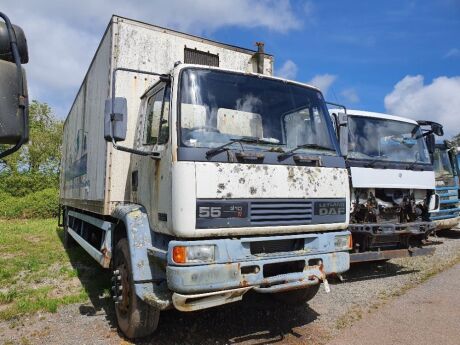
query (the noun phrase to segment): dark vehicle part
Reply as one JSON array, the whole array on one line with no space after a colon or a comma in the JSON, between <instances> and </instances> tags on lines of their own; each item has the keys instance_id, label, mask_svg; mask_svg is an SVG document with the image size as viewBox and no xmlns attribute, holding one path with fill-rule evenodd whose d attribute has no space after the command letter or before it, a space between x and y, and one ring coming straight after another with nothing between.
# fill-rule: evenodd
<instances>
[{"instance_id":1,"label":"dark vehicle part","mask_svg":"<svg viewBox=\"0 0 460 345\"><path fill-rule=\"evenodd\" d=\"M74 218L69 219L68 212L67 208L62 211L63 215L63 245L65 249L68 249L76 246L77 243L69 233L69 222L71 221L75 222L77 220ZM75 224L72 224L73 227L75 227Z\"/></svg>"},{"instance_id":2,"label":"dark vehicle part","mask_svg":"<svg viewBox=\"0 0 460 345\"><path fill-rule=\"evenodd\" d=\"M115 303L116 314L119 328L128 338L133 339L147 336L153 333L156 329L158 325L160 313L159 309L152 306L143 301L136 295L134 285L131 266L131 257L129 251L128 241L124 238L117 243L115 250L114 270L112 280L112 292Z\"/></svg>"},{"instance_id":3,"label":"dark vehicle part","mask_svg":"<svg viewBox=\"0 0 460 345\"><path fill-rule=\"evenodd\" d=\"M421 248L415 247L416 248L400 249L389 250L379 251L371 251L359 253L354 253L350 254L350 263L368 262L377 261L385 261L397 258L410 257L430 255L434 254L435 248L431 247L425 247Z\"/></svg>"},{"instance_id":4,"label":"dark vehicle part","mask_svg":"<svg viewBox=\"0 0 460 345\"><path fill-rule=\"evenodd\" d=\"M353 209L350 215L350 229L353 235L353 252L360 253L371 250L396 249L406 249L414 246L418 247L427 236L434 231L434 224L429 221L429 206L426 201L430 199L426 191L418 190L388 189L379 188L371 189L358 188L353 190Z\"/></svg>"},{"instance_id":5,"label":"dark vehicle part","mask_svg":"<svg viewBox=\"0 0 460 345\"><path fill-rule=\"evenodd\" d=\"M0 12L0 16L6 23L0 23L0 98L2 101L0 103L0 144L14 145L0 153L0 159L17 151L28 139L28 106L27 89L25 75L21 63L27 63L28 59L27 42L23 30L19 27L11 24L10 20L5 14Z\"/></svg>"}]
</instances>

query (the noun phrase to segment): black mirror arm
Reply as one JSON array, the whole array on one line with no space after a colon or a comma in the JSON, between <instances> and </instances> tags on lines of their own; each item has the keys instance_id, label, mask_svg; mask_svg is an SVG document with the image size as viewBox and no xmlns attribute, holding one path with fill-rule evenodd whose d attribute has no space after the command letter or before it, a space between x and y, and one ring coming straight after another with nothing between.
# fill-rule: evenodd
<instances>
[{"instance_id":1,"label":"black mirror arm","mask_svg":"<svg viewBox=\"0 0 460 345\"><path fill-rule=\"evenodd\" d=\"M9 37L12 52L15 64L17 68L18 88L18 103L20 108L22 112L23 120L23 129L20 140L12 147L0 153L0 159L6 156L15 152L26 142L26 138L28 138L28 132L27 105L27 101L26 96L22 94L24 90L23 83L23 76L21 62L16 36L11 23L8 17L4 13L0 12L0 16L5 22Z\"/></svg>"},{"instance_id":2,"label":"black mirror arm","mask_svg":"<svg viewBox=\"0 0 460 345\"><path fill-rule=\"evenodd\" d=\"M327 101L324 102L328 105L332 105L343 109L345 114L347 114L347 110L346 106L339 104Z\"/></svg>"},{"instance_id":3,"label":"black mirror arm","mask_svg":"<svg viewBox=\"0 0 460 345\"><path fill-rule=\"evenodd\" d=\"M159 152L148 152L134 149L123 146L118 145L115 141L113 134L113 123L115 115L114 110L115 106L116 82L116 72L120 71L143 74L158 76L161 78L169 80L169 76L160 73L138 70L126 68L119 67L114 70L112 74L112 84L111 91L112 95L111 100L111 118L110 135L113 147L117 150L125 152L139 155L144 156L151 156L152 159L161 159Z\"/></svg>"}]
</instances>

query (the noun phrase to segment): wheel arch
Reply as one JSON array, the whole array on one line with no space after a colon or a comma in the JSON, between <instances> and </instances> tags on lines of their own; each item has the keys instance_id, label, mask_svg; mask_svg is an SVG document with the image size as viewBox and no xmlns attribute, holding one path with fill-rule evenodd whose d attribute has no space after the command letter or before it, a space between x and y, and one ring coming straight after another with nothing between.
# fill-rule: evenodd
<instances>
[{"instance_id":1,"label":"wheel arch","mask_svg":"<svg viewBox=\"0 0 460 345\"><path fill-rule=\"evenodd\" d=\"M152 234L147 214L145 208L139 205L133 204L117 206L112 215L114 218L119 220L115 227L113 234L113 248L115 248L118 241L123 238L127 238L129 246L129 250L131 259L132 273L134 282L146 282L153 281L154 273L149 262L148 253L147 249L152 245Z\"/></svg>"}]
</instances>

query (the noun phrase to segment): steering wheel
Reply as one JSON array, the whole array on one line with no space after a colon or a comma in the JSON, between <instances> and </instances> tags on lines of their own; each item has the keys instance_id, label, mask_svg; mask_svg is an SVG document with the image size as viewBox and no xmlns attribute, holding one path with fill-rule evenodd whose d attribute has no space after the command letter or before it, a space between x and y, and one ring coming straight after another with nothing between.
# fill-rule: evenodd
<instances>
[{"instance_id":1,"label":"steering wheel","mask_svg":"<svg viewBox=\"0 0 460 345\"><path fill-rule=\"evenodd\" d=\"M202 131L211 132L220 133L220 132L217 128L210 126L196 126L198 127L193 127L188 130L193 131Z\"/></svg>"}]
</instances>

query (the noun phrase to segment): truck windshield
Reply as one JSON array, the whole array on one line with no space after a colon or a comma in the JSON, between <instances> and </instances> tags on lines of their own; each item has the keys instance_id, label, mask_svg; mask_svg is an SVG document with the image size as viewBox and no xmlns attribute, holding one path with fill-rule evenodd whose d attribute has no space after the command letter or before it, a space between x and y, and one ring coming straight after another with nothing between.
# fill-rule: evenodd
<instances>
[{"instance_id":1,"label":"truck windshield","mask_svg":"<svg viewBox=\"0 0 460 345\"><path fill-rule=\"evenodd\" d=\"M433 156L433 164L436 176L436 178L451 177L453 177L453 170L449 155L447 150L439 149L441 148L436 148L434 153Z\"/></svg>"},{"instance_id":2,"label":"truck windshield","mask_svg":"<svg viewBox=\"0 0 460 345\"><path fill-rule=\"evenodd\" d=\"M429 154L419 126L414 124L405 122L385 119L350 115L348 125L349 130L348 151L348 158L378 161L404 162L430 164L430 159Z\"/></svg>"},{"instance_id":3,"label":"truck windshield","mask_svg":"<svg viewBox=\"0 0 460 345\"><path fill-rule=\"evenodd\" d=\"M182 71L180 95L180 113L181 145L189 147L199 147L214 148L241 138L256 138L251 141L243 141L244 149L257 150L275 150L282 152L304 145L297 151L331 155L337 155L325 115L327 111L321 93L311 88L262 77L221 71L198 69L194 68ZM240 148L239 144L231 147ZM305 144L317 144L309 146Z\"/></svg>"}]
</instances>

